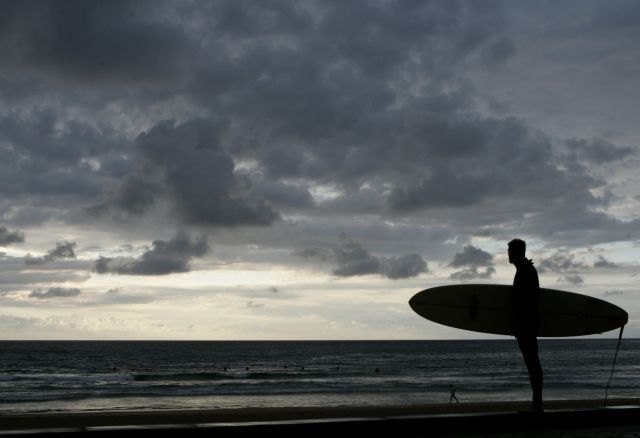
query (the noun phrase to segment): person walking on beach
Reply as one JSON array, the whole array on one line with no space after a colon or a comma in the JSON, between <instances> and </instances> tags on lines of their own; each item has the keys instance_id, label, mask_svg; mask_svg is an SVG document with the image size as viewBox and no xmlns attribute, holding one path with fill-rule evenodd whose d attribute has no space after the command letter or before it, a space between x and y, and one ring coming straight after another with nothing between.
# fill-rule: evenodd
<instances>
[{"instance_id":1,"label":"person walking on beach","mask_svg":"<svg viewBox=\"0 0 640 438\"><path fill-rule=\"evenodd\" d=\"M456 396L456 390L455 386L451 385L450 399L449 403L452 404L455 399L456 404L460 402Z\"/></svg>"},{"instance_id":2,"label":"person walking on beach","mask_svg":"<svg viewBox=\"0 0 640 438\"><path fill-rule=\"evenodd\" d=\"M520 239L513 239L508 244L508 250L509 262L515 266L516 270L513 285L513 300L514 334L516 338L528 371L533 395L533 401L529 412L543 412L542 393L543 373L538 353L537 331L538 327L538 311L539 281L537 271L531 260L525 257L526 243Z\"/></svg>"}]
</instances>

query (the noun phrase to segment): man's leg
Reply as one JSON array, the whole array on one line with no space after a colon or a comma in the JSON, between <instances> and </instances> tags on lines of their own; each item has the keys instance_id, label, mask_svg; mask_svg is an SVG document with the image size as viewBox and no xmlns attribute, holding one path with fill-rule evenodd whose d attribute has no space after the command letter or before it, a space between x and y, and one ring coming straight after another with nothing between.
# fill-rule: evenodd
<instances>
[{"instance_id":1,"label":"man's leg","mask_svg":"<svg viewBox=\"0 0 640 438\"><path fill-rule=\"evenodd\" d=\"M518 343L523 356L524 361L527 367L530 379L533 395L533 402L536 407L542 407L542 399L543 373L538 353L538 347L537 338L534 336L524 336L522 337L518 337Z\"/></svg>"}]
</instances>

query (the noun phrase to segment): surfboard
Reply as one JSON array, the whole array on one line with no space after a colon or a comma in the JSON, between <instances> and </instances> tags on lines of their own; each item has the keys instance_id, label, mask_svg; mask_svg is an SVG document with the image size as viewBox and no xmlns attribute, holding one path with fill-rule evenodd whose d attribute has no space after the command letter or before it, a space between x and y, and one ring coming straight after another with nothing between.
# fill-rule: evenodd
<instances>
[{"instance_id":1,"label":"surfboard","mask_svg":"<svg viewBox=\"0 0 640 438\"><path fill-rule=\"evenodd\" d=\"M488 284L465 284L434 287L418 292L410 299L409 304L418 315L437 323L461 329L479 332L513 336L512 286ZM539 322L538 337L563 337L580 336L603 333L624 326L628 320L628 313L621 308L604 300L572 292L540 288L538 310Z\"/></svg>"}]
</instances>

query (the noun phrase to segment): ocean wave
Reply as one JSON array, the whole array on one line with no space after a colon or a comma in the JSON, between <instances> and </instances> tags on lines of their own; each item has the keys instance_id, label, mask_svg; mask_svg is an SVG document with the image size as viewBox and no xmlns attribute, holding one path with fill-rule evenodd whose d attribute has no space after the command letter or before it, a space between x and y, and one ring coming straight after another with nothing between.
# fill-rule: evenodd
<instances>
[{"instance_id":1,"label":"ocean wave","mask_svg":"<svg viewBox=\"0 0 640 438\"><path fill-rule=\"evenodd\" d=\"M164 405L196 406L207 398L220 400L224 404L248 405L268 400L276 404L284 400L297 406L296 400L334 400L344 404L356 397L360 400L404 403L408 400L447 400L453 384L461 400L497 399L530 396L529 379L521 355L512 342L477 341L461 342L398 342L256 343L237 342L223 343L156 343L152 342L66 343L63 351L60 343L4 343L0 360L0 412L12 410L63 409L80 410L99 405L107 409L116 409L121 406L151 406ZM541 340L542 363L545 375L545 393L556 397L601 396L610 374L611 362L602 352L609 342L588 340L556 341ZM625 350L621 350L609 396L635 394L640 386L640 343L629 341ZM38 355L30 354L36 346L39 350Z\"/></svg>"},{"instance_id":2,"label":"ocean wave","mask_svg":"<svg viewBox=\"0 0 640 438\"><path fill-rule=\"evenodd\" d=\"M13 381L14 381L19 379L20 378L14 375L0 375L0 382Z\"/></svg>"},{"instance_id":3,"label":"ocean wave","mask_svg":"<svg viewBox=\"0 0 640 438\"><path fill-rule=\"evenodd\" d=\"M128 374L113 374L109 373L89 374L74 374L52 373L40 373L38 374L24 374L0 375L0 382L5 381L22 381L69 382L84 382L88 383L111 382L125 382L133 380L135 376Z\"/></svg>"},{"instance_id":4,"label":"ocean wave","mask_svg":"<svg viewBox=\"0 0 640 438\"><path fill-rule=\"evenodd\" d=\"M316 371L304 372L306 371L291 372L269 371L248 372L231 371L227 372L203 372L185 373L181 372L171 373L172 372L163 373L137 374L133 375L133 380L138 381L190 381L245 380L293 380L316 378L334 378L342 376L350 377L367 375L362 373L343 373Z\"/></svg>"},{"instance_id":5,"label":"ocean wave","mask_svg":"<svg viewBox=\"0 0 640 438\"><path fill-rule=\"evenodd\" d=\"M187 381L192 380L198 381L209 380L220 380L226 378L223 373L217 373L177 373L155 374L136 374L132 377L134 381L161 381L174 380L176 381L183 380Z\"/></svg>"}]
</instances>

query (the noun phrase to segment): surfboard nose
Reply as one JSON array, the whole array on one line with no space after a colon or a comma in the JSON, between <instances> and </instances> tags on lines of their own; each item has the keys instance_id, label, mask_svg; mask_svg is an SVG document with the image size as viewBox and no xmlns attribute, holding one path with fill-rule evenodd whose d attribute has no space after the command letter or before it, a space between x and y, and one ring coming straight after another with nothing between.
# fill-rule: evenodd
<instances>
[{"instance_id":1,"label":"surfboard nose","mask_svg":"<svg viewBox=\"0 0 640 438\"><path fill-rule=\"evenodd\" d=\"M414 310L415 310L415 299L417 294L416 294L409 299L408 303L410 307Z\"/></svg>"}]
</instances>

